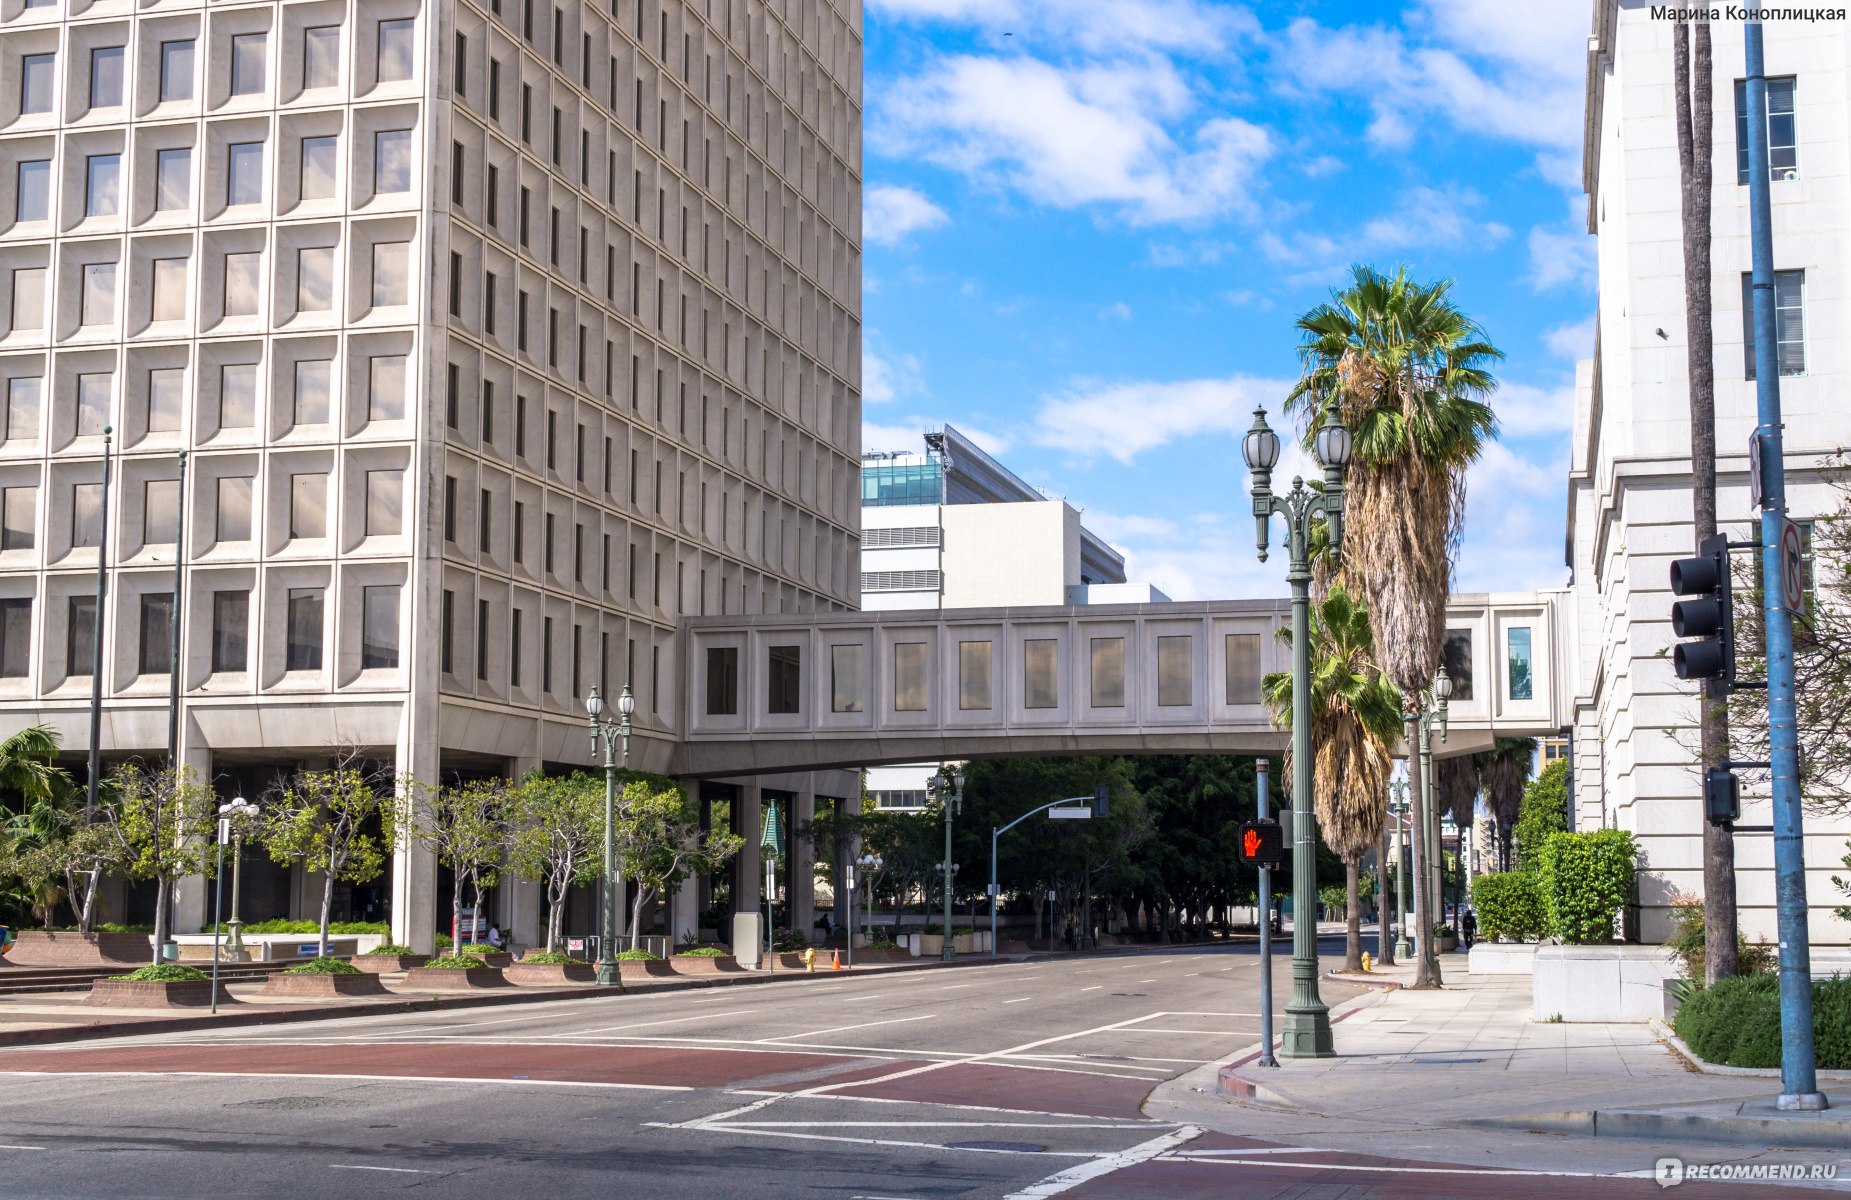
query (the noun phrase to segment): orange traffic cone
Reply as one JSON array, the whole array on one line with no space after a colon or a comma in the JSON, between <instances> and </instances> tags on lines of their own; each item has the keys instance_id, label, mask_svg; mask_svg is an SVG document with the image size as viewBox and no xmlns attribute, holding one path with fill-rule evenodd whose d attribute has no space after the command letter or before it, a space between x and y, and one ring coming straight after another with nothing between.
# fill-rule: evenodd
<instances>
[{"instance_id":1,"label":"orange traffic cone","mask_svg":"<svg viewBox=\"0 0 1851 1200\"><path fill-rule=\"evenodd\" d=\"M832 970L841 970L842 966L840 956L840 949L832 950Z\"/></svg>"}]
</instances>

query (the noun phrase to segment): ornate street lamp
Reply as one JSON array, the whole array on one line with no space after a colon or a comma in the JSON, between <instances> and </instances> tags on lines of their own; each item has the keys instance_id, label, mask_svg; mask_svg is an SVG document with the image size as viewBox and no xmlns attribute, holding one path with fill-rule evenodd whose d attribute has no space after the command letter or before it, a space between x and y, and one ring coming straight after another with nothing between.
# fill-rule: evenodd
<instances>
[{"instance_id":1,"label":"ornate street lamp","mask_svg":"<svg viewBox=\"0 0 1851 1200\"><path fill-rule=\"evenodd\" d=\"M1317 933L1316 834L1311 775L1309 623L1310 533L1315 518L1324 517L1333 554L1341 547L1344 480L1352 446L1351 433L1331 411L1314 434L1313 447L1325 472L1322 492L1306 487L1302 478L1294 478L1291 492L1282 498L1272 494L1271 473L1279 458L1280 444L1261 408L1255 410L1255 422L1243 439L1243 452L1249 469L1259 559L1267 560L1271 517L1281 515L1287 526L1288 580L1292 593L1292 700L1294 855L1293 859L1294 915L1293 996L1285 1011L1280 1054L1291 1059L1334 1056L1330 1019L1318 989Z\"/></svg>"},{"instance_id":2,"label":"ornate street lamp","mask_svg":"<svg viewBox=\"0 0 1851 1200\"><path fill-rule=\"evenodd\" d=\"M859 857L856 861L864 885L862 919L863 932L866 937L871 915L872 889L875 877L880 873L884 864L880 855L873 853L866 853ZM851 953L850 960L852 966L852 949L853 937L851 932Z\"/></svg>"},{"instance_id":3,"label":"ornate street lamp","mask_svg":"<svg viewBox=\"0 0 1851 1200\"><path fill-rule=\"evenodd\" d=\"M1437 671L1433 683L1415 697L1415 707L1403 717L1415 737L1422 770L1422 785L1415 799L1415 843L1420 869L1414 872L1414 910L1417 916L1417 950L1428 963L1436 986L1441 982L1437 954L1431 953L1432 924L1437 923L1439 913L1430 906L1438 903L1440 842L1433 797L1433 733L1437 730L1441 743L1446 740L1449 702L1454 683L1442 668ZM1431 897L1424 912L1423 898Z\"/></svg>"},{"instance_id":4,"label":"ornate street lamp","mask_svg":"<svg viewBox=\"0 0 1851 1200\"><path fill-rule=\"evenodd\" d=\"M615 958L616 918L620 880L616 862L614 832L616 773L618 766L612 755L620 743L623 766L627 766L635 700L627 683L622 688L617 704L620 721L603 720L604 702L594 684L587 702L589 725L594 751L602 747L606 784L604 818L604 896L601 937L596 979L597 985L621 989L620 975Z\"/></svg>"},{"instance_id":5,"label":"ornate street lamp","mask_svg":"<svg viewBox=\"0 0 1851 1200\"><path fill-rule=\"evenodd\" d=\"M1393 952L1396 961L1405 961L1412 953L1407 939L1408 883L1409 870L1405 853L1408 841L1404 836L1404 826L1409 810L1406 780L1396 778L1391 784L1390 813L1394 822L1393 855L1396 875L1395 888L1395 937Z\"/></svg>"},{"instance_id":6,"label":"ornate street lamp","mask_svg":"<svg viewBox=\"0 0 1851 1200\"><path fill-rule=\"evenodd\" d=\"M942 961L952 961L955 956L952 933L953 905L953 877L955 873L951 860L952 848L952 824L954 813L961 809L964 780L962 766L946 764L927 781L927 794L941 801L944 815L944 859L941 867L944 883L943 894Z\"/></svg>"}]
</instances>

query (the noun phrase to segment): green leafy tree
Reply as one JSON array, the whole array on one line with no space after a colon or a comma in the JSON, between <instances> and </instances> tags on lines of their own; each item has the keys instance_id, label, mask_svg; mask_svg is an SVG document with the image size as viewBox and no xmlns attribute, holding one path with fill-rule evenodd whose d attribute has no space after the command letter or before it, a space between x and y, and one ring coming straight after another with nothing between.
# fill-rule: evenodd
<instances>
[{"instance_id":1,"label":"green leafy tree","mask_svg":"<svg viewBox=\"0 0 1851 1200\"><path fill-rule=\"evenodd\" d=\"M1542 849L1551 834L1568 831L1566 814L1568 762L1565 758L1553 762L1524 789L1512 838L1516 868L1522 870L1535 870L1539 865Z\"/></svg>"},{"instance_id":2,"label":"green leafy tree","mask_svg":"<svg viewBox=\"0 0 1851 1200\"><path fill-rule=\"evenodd\" d=\"M159 964L171 921L171 892L178 879L209 872L212 864L208 851L212 839L215 798L191 767L150 768L136 760L118 765L110 775L115 806L102 810L119 843L118 868L127 879L153 881L156 886L156 905L152 944L152 961Z\"/></svg>"},{"instance_id":3,"label":"green leafy tree","mask_svg":"<svg viewBox=\"0 0 1851 1200\"><path fill-rule=\"evenodd\" d=\"M596 882L601 870L604 779L590 772L580 771L562 776L533 771L516 784L509 797L510 832L508 866L518 878L541 883L548 907L546 953L555 953L563 930L564 910L571 888Z\"/></svg>"},{"instance_id":4,"label":"green leafy tree","mask_svg":"<svg viewBox=\"0 0 1851 1200\"><path fill-rule=\"evenodd\" d=\"M1405 696L1428 686L1440 661L1452 567L1464 525L1466 472L1498 430L1487 398L1497 387L1489 368L1502 355L1450 297L1450 281L1420 284L1401 269L1391 276L1359 264L1348 286L1298 319L1302 374L1285 407L1301 419L1307 448L1327 413L1340 416L1355 435L1345 508L1344 565L1370 614L1377 664ZM1442 981L1431 939L1422 939L1415 986L1436 986ZM1424 872L1437 848L1427 845L1426 829L1415 829L1415 868ZM1434 898L1420 888L1419 928L1435 924ZM1410 761L1410 785L1420 792L1419 758Z\"/></svg>"},{"instance_id":5,"label":"green leafy tree","mask_svg":"<svg viewBox=\"0 0 1851 1200\"><path fill-rule=\"evenodd\" d=\"M1615 917L1632 898L1636 867L1637 849L1631 832L1614 829L1603 829L1581 833L1556 832L1543 841L1536 869L1553 936L1575 945L1612 942Z\"/></svg>"},{"instance_id":6,"label":"green leafy tree","mask_svg":"<svg viewBox=\"0 0 1851 1200\"><path fill-rule=\"evenodd\" d=\"M615 838L617 853L626 878L635 885L630 924L630 949L638 949L642 912L655 896L674 892L688 877L715 872L743 848L743 837L721 829L702 829L698 811L678 784L666 777L628 771L617 804Z\"/></svg>"},{"instance_id":7,"label":"green leafy tree","mask_svg":"<svg viewBox=\"0 0 1851 1200\"><path fill-rule=\"evenodd\" d=\"M46 871L40 851L68 834L78 821L76 790L68 774L52 762L60 746L55 731L46 726L31 726L0 742L0 902L49 923L56 906L67 893L62 875Z\"/></svg>"},{"instance_id":8,"label":"green leafy tree","mask_svg":"<svg viewBox=\"0 0 1851 1200\"><path fill-rule=\"evenodd\" d=\"M479 915L483 889L493 884L507 848L511 785L504 779L469 780L436 789L407 783L403 789L414 805L409 818L415 839L452 870L452 928L461 932L465 890L472 887L475 910ZM461 953L460 944L451 946L453 954Z\"/></svg>"},{"instance_id":9,"label":"green leafy tree","mask_svg":"<svg viewBox=\"0 0 1851 1200\"><path fill-rule=\"evenodd\" d=\"M400 823L392 819L392 780L375 770L368 770L358 752L348 751L328 770L298 771L267 797L256 834L276 864L300 863L305 871L322 873L323 883L318 926L320 957L329 954L329 925L336 882L365 883L379 877L393 848Z\"/></svg>"}]
</instances>

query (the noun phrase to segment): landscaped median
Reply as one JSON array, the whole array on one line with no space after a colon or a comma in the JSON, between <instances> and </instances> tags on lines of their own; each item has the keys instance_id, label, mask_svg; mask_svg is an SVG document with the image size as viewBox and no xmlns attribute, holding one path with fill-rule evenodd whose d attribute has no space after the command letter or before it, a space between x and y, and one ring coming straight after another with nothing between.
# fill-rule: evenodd
<instances>
[{"instance_id":1,"label":"landscaped median","mask_svg":"<svg viewBox=\"0 0 1851 1200\"><path fill-rule=\"evenodd\" d=\"M97 980L84 1003L98 1007L131 1008L203 1008L212 1005L212 977L194 968L173 964L147 965L126 974ZM219 1004L237 1003L222 984L218 988Z\"/></svg>"}]
</instances>

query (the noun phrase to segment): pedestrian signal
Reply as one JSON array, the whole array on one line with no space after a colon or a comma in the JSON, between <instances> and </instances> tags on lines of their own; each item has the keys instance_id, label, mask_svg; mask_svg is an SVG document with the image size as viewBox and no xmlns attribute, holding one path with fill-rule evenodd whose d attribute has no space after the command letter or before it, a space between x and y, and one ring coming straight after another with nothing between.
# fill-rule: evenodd
<instances>
[{"instance_id":1,"label":"pedestrian signal","mask_svg":"<svg viewBox=\"0 0 1851 1200\"><path fill-rule=\"evenodd\" d=\"M1260 867L1277 867L1284 862L1284 844L1282 827L1274 820L1245 822L1239 828L1238 859L1245 865Z\"/></svg>"}]
</instances>

